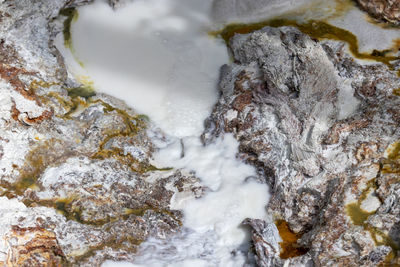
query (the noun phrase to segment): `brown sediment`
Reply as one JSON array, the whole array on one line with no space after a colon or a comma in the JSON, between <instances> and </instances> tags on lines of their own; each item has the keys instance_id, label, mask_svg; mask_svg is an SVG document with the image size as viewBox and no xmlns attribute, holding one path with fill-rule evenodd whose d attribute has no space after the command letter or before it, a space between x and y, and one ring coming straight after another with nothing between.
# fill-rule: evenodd
<instances>
[{"instance_id":1,"label":"brown sediment","mask_svg":"<svg viewBox=\"0 0 400 267\"><path fill-rule=\"evenodd\" d=\"M280 258L282 259L286 259L295 257L303 255L307 253L308 249L302 247L298 245L297 241L301 238L302 235L291 231L287 222L283 220L279 220L275 222L275 223L278 229L282 242L279 243L281 247Z\"/></svg>"},{"instance_id":2,"label":"brown sediment","mask_svg":"<svg viewBox=\"0 0 400 267\"><path fill-rule=\"evenodd\" d=\"M313 20L303 23L288 19L281 18L283 19L274 19L260 22L245 24L230 24L221 30L209 33L214 36L220 36L228 45L230 39L236 34L246 34L263 28L267 26L273 27L292 26L297 28L304 33L315 39L328 39L346 42L348 45L350 50L354 57L365 60L371 60L383 63L393 70L393 66L390 62L400 58L388 55L397 52L395 46L391 49L379 51L380 50L375 50L371 53L363 53L359 51L358 41L356 36L352 33L348 31L332 25L326 22Z\"/></svg>"},{"instance_id":3,"label":"brown sediment","mask_svg":"<svg viewBox=\"0 0 400 267\"><path fill-rule=\"evenodd\" d=\"M41 82L37 81L33 81L30 86L26 86L24 82L19 79L18 75L23 74L29 75L33 75L33 72L28 72L24 70L13 67L8 67L3 64L0 64L0 77L4 79L11 84L15 90L19 93L25 98L29 100L34 101L38 106L42 106L40 99L35 93L35 91L38 87ZM44 110L39 116L31 118L29 116L27 113L22 113L17 109L16 105L14 100L12 100L13 103L11 111L11 117L15 120L27 125L37 124L45 120L50 119L53 115L53 110ZM20 117L21 114L24 116ZM44 87L45 82L43 82Z\"/></svg>"}]
</instances>

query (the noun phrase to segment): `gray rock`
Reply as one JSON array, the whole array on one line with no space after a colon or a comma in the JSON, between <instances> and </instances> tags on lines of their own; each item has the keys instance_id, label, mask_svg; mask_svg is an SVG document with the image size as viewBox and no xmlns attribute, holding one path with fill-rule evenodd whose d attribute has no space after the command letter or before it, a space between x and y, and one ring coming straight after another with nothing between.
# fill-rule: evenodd
<instances>
[{"instance_id":1,"label":"gray rock","mask_svg":"<svg viewBox=\"0 0 400 267\"><path fill-rule=\"evenodd\" d=\"M226 132L233 133L240 144L239 157L254 165L272 187L272 197L267 209L276 219L287 221L292 231L304 235L295 243L309 252L304 256L286 259L285 264L296 266L301 262L303 266L310 264L318 266L344 265L349 266L369 266L383 262L390 251L396 248L386 234L392 229L393 240L397 240L397 215L387 226L377 223L381 228L371 225L373 218L387 218L390 207L380 207L374 217L360 208L368 194L379 194L383 189L367 185L385 180L379 167L387 147L399 139L399 110L400 98L393 94L393 88L400 88L400 78L384 64L360 65L344 52L342 43L330 41L318 42L292 27L266 28L247 35L235 35L229 43L234 63L222 67L220 85L221 96L206 124L203 140L206 144ZM267 241L260 237L259 230L255 230L253 238L259 260L263 259L268 252L264 245ZM378 196L387 205L397 205L396 192L388 190ZM357 222L359 211L367 216ZM260 266L270 266L268 257ZM379 229L383 234L376 234Z\"/></svg>"},{"instance_id":2,"label":"gray rock","mask_svg":"<svg viewBox=\"0 0 400 267\"><path fill-rule=\"evenodd\" d=\"M150 163L155 147L146 133L157 129L144 116L127 107L124 102L103 94L97 94L68 76L62 59L52 43L56 34L63 30L64 15L59 17L60 9L86 4L91 1L23 1L0 1L0 104L0 215L2 219L0 225L0 265L15 266L44 266L51 265L100 266L105 259L132 260L140 243L150 237L164 239L178 232L181 227L181 212L169 209L170 199L174 193L186 191L190 194L201 195L198 179L187 173L167 168L158 168Z\"/></svg>"}]
</instances>

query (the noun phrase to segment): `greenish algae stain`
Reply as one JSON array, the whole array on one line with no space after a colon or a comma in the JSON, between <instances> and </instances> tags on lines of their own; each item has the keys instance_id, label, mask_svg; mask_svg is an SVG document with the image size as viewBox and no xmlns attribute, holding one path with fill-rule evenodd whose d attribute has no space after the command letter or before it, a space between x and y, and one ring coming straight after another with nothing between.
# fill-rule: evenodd
<instances>
[{"instance_id":1,"label":"greenish algae stain","mask_svg":"<svg viewBox=\"0 0 400 267\"><path fill-rule=\"evenodd\" d=\"M398 141L389 146L387 150L387 159L382 160L382 173L387 174L395 174L397 178L394 182L399 182L400 180L400 141Z\"/></svg>"},{"instance_id":2,"label":"greenish algae stain","mask_svg":"<svg viewBox=\"0 0 400 267\"><path fill-rule=\"evenodd\" d=\"M58 150L64 146L62 141L57 139L52 138L43 142L39 144L28 153L25 158L25 164L19 169L20 177L17 183L13 184L8 187L10 192L12 192L17 195L22 195L26 189L36 187L37 180L46 168L61 163L63 157L73 152L69 150L62 150L62 153Z\"/></svg>"},{"instance_id":3,"label":"greenish algae stain","mask_svg":"<svg viewBox=\"0 0 400 267\"><path fill-rule=\"evenodd\" d=\"M130 167L133 172L143 173L151 171L166 171L174 169L172 168L158 168L150 164L143 162L139 161L133 157L130 153L125 153L122 149L113 147L112 149L107 149L106 146L109 141L115 138L120 137L132 137L136 135L140 131L146 128L146 124L148 121L148 117L145 115L139 115L133 116L129 115L126 111L116 108L102 101L101 103L104 107L104 113L116 112L124 119L125 129L119 130L113 129L108 132L105 137L101 143L98 151L91 157L95 159L100 159L113 158Z\"/></svg>"},{"instance_id":4,"label":"greenish algae stain","mask_svg":"<svg viewBox=\"0 0 400 267\"><path fill-rule=\"evenodd\" d=\"M376 213L374 212L368 212L364 210L361 208L362 202L366 199L368 195L371 191L375 191L377 189L376 180L377 179L371 179L367 184L367 186L363 191L360 196L360 197L357 202L351 203L347 205L346 206L346 211L348 215L351 219L354 225L362 226L366 226L366 222L369 217L370 216Z\"/></svg>"},{"instance_id":5,"label":"greenish algae stain","mask_svg":"<svg viewBox=\"0 0 400 267\"><path fill-rule=\"evenodd\" d=\"M347 213L350 217L354 225L363 226L364 224L367 220L369 216L375 214L375 212L368 212L364 210L360 207L361 204L357 202L355 203L351 203L346 206L346 209Z\"/></svg>"},{"instance_id":6,"label":"greenish algae stain","mask_svg":"<svg viewBox=\"0 0 400 267\"><path fill-rule=\"evenodd\" d=\"M362 209L361 206L362 203L367 197L370 192L377 190L376 179L373 179L367 183L367 187L362 193L360 197L357 202L346 205L346 214L350 217L353 224L358 226L362 226L364 229L370 233L372 238L377 246L385 245L391 247L394 255L397 255L400 248L389 236L382 231L375 227L374 227L367 223L368 218L377 212L368 212Z\"/></svg>"},{"instance_id":7,"label":"greenish algae stain","mask_svg":"<svg viewBox=\"0 0 400 267\"><path fill-rule=\"evenodd\" d=\"M363 200L365 200L368 194L372 190L376 190L377 186L374 179L367 184L367 188L365 189L357 202L348 204L346 208L348 214L351 218L352 222L356 225L362 226L365 230L369 231L374 241L377 246L383 245L392 247L392 251L386 258L384 262L379 266L400 266L394 262L399 257L400 246L384 232L372 226L367 223L368 217L374 214L374 212L369 213L361 209L361 204ZM400 140L387 148L387 158L381 161L380 174L394 174L394 176L388 176L389 180L385 181L389 184L400 182Z\"/></svg>"},{"instance_id":8,"label":"greenish algae stain","mask_svg":"<svg viewBox=\"0 0 400 267\"><path fill-rule=\"evenodd\" d=\"M60 15L65 16L66 18L64 21L63 35L64 37L64 44L67 48L72 49L72 43L71 28L72 22L76 21L78 18L78 11L73 7L69 8L67 8L60 11Z\"/></svg>"},{"instance_id":9,"label":"greenish algae stain","mask_svg":"<svg viewBox=\"0 0 400 267\"><path fill-rule=\"evenodd\" d=\"M397 141L388 148L388 159L391 160L400 160L400 141Z\"/></svg>"},{"instance_id":10,"label":"greenish algae stain","mask_svg":"<svg viewBox=\"0 0 400 267\"><path fill-rule=\"evenodd\" d=\"M313 20L303 23L288 19L282 18L270 20L247 24L238 23L230 24L221 30L209 33L213 36L220 36L228 45L230 39L236 34L245 34L253 32L267 26L274 27L290 26L298 28L302 32L316 39L328 39L346 42L349 46L351 53L357 58L365 60L371 60L383 63L393 70L393 65L389 62L400 58L387 55L398 51L386 50L380 51L375 49L371 54L365 53L361 53L359 49L357 37L352 33L348 31L332 25L326 22Z\"/></svg>"},{"instance_id":11,"label":"greenish algae stain","mask_svg":"<svg viewBox=\"0 0 400 267\"><path fill-rule=\"evenodd\" d=\"M67 17L64 21L63 33L64 41L64 46L70 50L72 54L75 59L79 64L81 67L85 67L82 61L76 56L76 52L73 46L71 30L72 23L77 21L79 14L75 7L70 7L72 8L67 8L60 11L60 15Z\"/></svg>"},{"instance_id":12,"label":"greenish algae stain","mask_svg":"<svg viewBox=\"0 0 400 267\"><path fill-rule=\"evenodd\" d=\"M68 93L68 97L69 96L72 98L78 97L82 97L86 99L88 99L91 97L96 95L96 94L95 90L91 87L87 86L81 86L79 87L78 87L67 89Z\"/></svg>"}]
</instances>

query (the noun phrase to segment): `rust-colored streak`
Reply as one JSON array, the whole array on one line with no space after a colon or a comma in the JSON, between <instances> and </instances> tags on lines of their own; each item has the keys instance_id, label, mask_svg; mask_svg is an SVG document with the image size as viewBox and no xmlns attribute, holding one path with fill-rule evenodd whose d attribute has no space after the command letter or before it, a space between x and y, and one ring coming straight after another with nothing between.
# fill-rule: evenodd
<instances>
[{"instance_id":1,"label":"rust-colored streak","mask_svg":"<svg viewBox=\"0 0 400 267\"><path fill-rule=\"evenodd\" d=\"M278 229L282 242L280 242L281 249L280 258L285 259L291 258L303 255L307 253L308 249L301 247L297 244L297 241L301 238L301 234L297 234L290 230L289 226L287 222L283 220L279 220L275 222L275 223Z\"/></svg>"},{"instance_id":2,"label":"rust-colored streak","mask_svg":"<svg viewBox=\"0 0 400 267\"><path fill-rule=\"evenodd\" d=\"M13 100L13 104L11 110L11 117L16 121L18 121L18 117L20 113L20 112L16 107L16 105L14 101Z\"/></svg>"},{"instance_id":3,"label":"rust-colored streak","mask_svg":"<svg viewBox=\"0 0 400 267\"><path fill-rule=\"evenodd\" d=\"M28 114L26 112L25 115L27 115L22 118L19 117L21 113L17 108L15 103L14 101L11 110L11 117L16 121L18 121L22 123L23 124L29 125L38 124L45 120L52 118L52 117L54 114L53 110L47 110L43 111L41 115L37 117L33 118L29 118Z\"/></svg>"},{"instance_id":4,"label":"rust-colored streak","mask_svg":"<svg viewBox=\"0 0 400 267\"><path fill-rule=\"evenodd\" d=\"M245 107L252 103L252 97L253 99L252 92L250 90L236 97L233 103L233 108L241 112L242 111L246 108Z\"/></svg>"},{"instance_id":5,"label":"rust-colored streak","mask_svg":"<svg viewBox=\"0 0 400 267\"><path fill-rule=\"evenodd\" d=\"M54 114L53 110L44 110L41 115L37 117L33 118L29 118L27 115L23 120L26 124L30 125L32 124L36 124L40 123L45 120L50 119L53 115Z\"/></svg>"},{"instance_id":6,"label":"rust-colored streak","mask_svg":"<svg viewBox=\"0 0 400 267\"><path fill-rule=\"evenodd\" d=\"M13 67L8 67L3 64L0 64L0 77L11 84L14 88L17 91L23 96L27 99L35 101L39 106L41 104L40 103L37 97L31 89L27 89L26 85L19 79L18 74L23 74L32 75L36 73L28 72L26 70Z\"/></svg>"},{"instance_id":7,"label":"rust-colored streak","mask_svg":"<svg viewBox=\"0 0 400 267\"><path fill-rule=\"evenodd\" d=\"M342 134L351 132L354 130L359 130L366 127L371 123L368 119L361 119L363 120L347 122L349 121L343 122L338 122L333 125L328 136L325 138L324 143L328 145L334 144L338 143Z\"/></svg>"},{"instance_id":8,"label":"rust-colored streak","mask_svg":"<svg viewBox=\"0 0 400 267\"><path fill-rule=\"evenodd\" d=\"M11 244L7 256L6 266L67 266L68 262L66 261L65 256L57 241L55 233L40 227L30 227L24 228L17 226L12 226L12 230L6 237L6 241L14 240L6 243Z\"/></svg>"}]
</instances>

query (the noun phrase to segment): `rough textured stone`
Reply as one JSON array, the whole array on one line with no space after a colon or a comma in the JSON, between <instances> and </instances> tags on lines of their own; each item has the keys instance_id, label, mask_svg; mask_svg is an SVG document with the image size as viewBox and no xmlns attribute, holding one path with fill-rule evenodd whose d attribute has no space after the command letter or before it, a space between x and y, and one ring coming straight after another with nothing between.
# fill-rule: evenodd
<instances>
[{"instance_id":1,"label":"rough textured stone","mask_svg":"<svg viewBox=\"0 0 400 267\"><path fill-rule=\"evenodd\" d=\"M268 28L246 35L235 35L230 44L234 62L223 67L220 81L221 97L208 121L204 139L205 143L226 132L234 133L240 144L240 158L254 165L272 187L272 198L267 210L277 219L286 221L296 237L288 247L301 248L304 253L297 257L285 259L280 253L276 228L273 224L251 219L245 221L253 230L252 236L257 263L261 266L375 266L381 263L395 264L400 262L392 253L400 247L400 190L398 183L400 165L397 146L385 154L386 148L400 138L400 99L392 93L400 87L400 82L394 71L381 64L361 65L344 52L342 42L317 42L293 28ZM179 231L181 214L169 208L170 197L177 192L201 196L202 190L193 174L150 164L154 146L147 134L154 130L147 119L126 106L123 102L103 94L95 94L86 86L80 84L68 75L61 56L52 44L54 37L63 30L64 18L58 14L64 8L85 4L91 1L44 0L40 1L0 1L0 195L0 263L19 266L54 265L99 266L105 259L132 260L140 242L151 237L163 239ZM387 1L389 9L379 9L387 20L398 23L396 3ZM254 1L255 8L267 2L279 1ZM245 15L249 7L243 7L239 15ZM109 1L113 6L121 1Z\"/></svg>"},{"instance_id":2,"label":"rough textured stone","mask_svg":"<svg viewBox=\"0 0 400 267\"><path fill-rule=\"evenodd\" d=\"M279 243L281 240L278 230L273 223L268 224L262 220L254 219L246 219L242 224L249 225L252 229L252 241L253 241L256 253L256 261L259 266L270 266L277 263L276 262L279 258L279 254L280 250Z\"/></svg>"},{"instance_id":3,"label":"rough textured stone","mask_svg":"<svg viewBox=\"0 0 400 267\"><path fill-rule=\"evenodd\" d=\"M389 22L395 25L400 26L400 1L396 0L356 0L360 7L367 12L373 17L377 19L382 21Z\"/></svg>"},{"instance_id":4,"label":"rough textured stone","mask_svg":"<svg viewBox=\"0 0 400 267\"><path fill-rule=\"evenodd\" d=\"M198 179L189 173L152 166L151 161L154 146L147 134L155 130L146 118L126 106L124 102L103 94L95 94L90 87L80 84L68 75L61 56L53 45L53 38L63 30L65 16L59 16L62 9L85 4L92 1L23 1L1 1L0 6L0 171L0 194L7 197L0 197L1 232L0 237L0 262L13 266L58 266L62 265L99 266L105 259L132 260L139 244L150 237L163 239L179 231L181 224L181 212L169 209L171 196L176 192L201 195Z\"/></svg>"},{"instance_id":5,"label":"rough textured stone","mask_svg":"<svg viewBox=\"0 0 400 267\"><path fill-rule=\"evenodd\" d=\"M6 239L6 241L10 247L8 251L6 263L7 266L61 266L66 264L62 251L58 244L54 233L44 229L36 227L21 228L17 226L13 226L10 234Z\"/></svg>"},{"instance_id":6,"label":"rough textured stone","mask_svg":"<svg viewBox=\"0 0 400 267\"><path fill-rule=\"evenodd\" d=\"M272 187L272 197L267 210L277 219L287 221L292 231L303 235L296 243L308 251L304 256L286 260L291 264L300 263L305 264L310 260L315 266L370 266L382 263L389 252L396 249L390 238L386 238L386 232L393 228L392 233L398 240L396 228L392 225L398 222L397 217L392 219L392 223L379 229L371 224L374 217L385 218L382 205L376 212L380 215L373 216L360 208L368 193L380 194L379 180L385 179L380 166L386 148L400 138L398 115L400 98L393 94L393 89L400 88L400 80L395 71L391 71L384 64L360 65L344 52L342 43L330 41L319 43L292 27L273 28L267 27L251 34L236 35L229 41L234 63L222 67L220 84L221 96L211 116L206 123L207 129L203 135L205 144L226 132L233 133L240 144L239 157L254 165ZM264 259L262 266L268 266L270 253L256 228L253 238L258 256ZM378 196L383 203L395 200L395 192L385 193ZM397 181L392 185L386 185L387 190L393 190ZM352 212L362 212L361 216L353 216Z\"/></svg>"}]
</instances>

